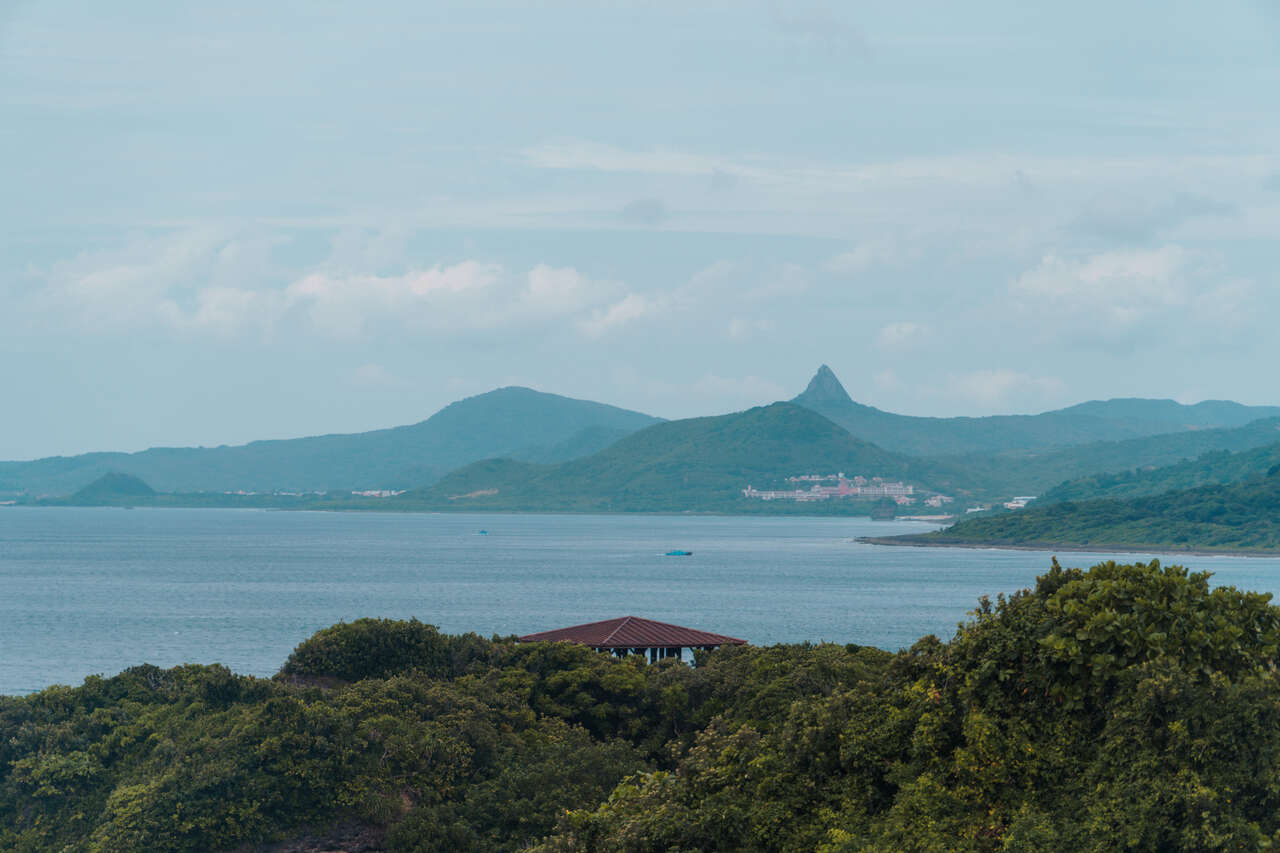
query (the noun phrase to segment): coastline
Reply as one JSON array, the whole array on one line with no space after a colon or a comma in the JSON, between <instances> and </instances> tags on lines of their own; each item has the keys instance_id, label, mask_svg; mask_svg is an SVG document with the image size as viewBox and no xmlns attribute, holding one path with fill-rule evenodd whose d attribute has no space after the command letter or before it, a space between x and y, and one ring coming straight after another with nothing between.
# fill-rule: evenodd
<instances>
[{"instance_id":1,"label":"coastline","mask_svg":"<svg viewBox=\"0 0 1280 853\"><path fill-rule=\"evenodd\" d=\"M1040 552L1051 551L1066 553L1097 553L1110 552L1124 554L1148 554L1174 556L1219 556L1272 558L1280 556L1280 550L1189 547L1180 549L1172 546L1142 546L1131 543L1114 545L1103 543L1044 543L1022 544L918 540L914 535L885 537L860 537L855 540L860 543L896 547L939 548L953 548L973 550L1032 551Z\"/></svg>"},{"instance_id":2,"label":"coastline","mask_svg":"<svg viewBox=\"0 0 1280 853\"><path fill-rule=\"evenodd\" d=\"M279 503L250 500L231 502L164 501L160 502L76 503L55 499L0 505L0 510L31 508L53 509L70 508L119 509L164 509L253 510L297 512L432 514L573 515L664 516L698 517L763 518L867 519L871 516L865 512L802 512L721 509L640 509L562 508L533 509L447 505L395 505L383 503ZM906 522L916 524L940 524L939 521L913 517L897 517L880 520Z\"/></svg>"}]
</instances>

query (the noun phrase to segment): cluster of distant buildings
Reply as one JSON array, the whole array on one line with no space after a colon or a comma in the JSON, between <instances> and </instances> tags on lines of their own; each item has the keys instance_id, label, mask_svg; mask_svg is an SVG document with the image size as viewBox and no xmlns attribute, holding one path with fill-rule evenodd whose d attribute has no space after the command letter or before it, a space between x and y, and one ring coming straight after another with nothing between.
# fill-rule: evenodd
<instances>
[{"instance_id":1,"label":"cluster of distant buildings","mask_svg":"<svg viewBox=\"0 0 1280 853\"><path fill-rule=\"evenodd\" d=\"M296 491L283 491L279 490L268 492L262 492L243 490L229 490L222 493L227 495L248 496L267 495L281 497L325 496L331 492L317 490L308 492ZM355 490L350 492L351 495L365 497L386 498L404 494L405 490L373 490Z\"/></svg>"},{"instance_id":2,"label":"cluster of distant buildings","mask_svg":"<svg viewBox=\"0 0 1280 853\"><path fill-rule=\"evenodd\" d=\"M786 478L796 487L790 489L770 490L761 490L749 485L743 490L743 495L749 499L770 500L788 500L804 502L851 498L867 499L888 498L903 506L915 503L915 487L900 481L888 481L878 477L868 478L858 475L848 479L844 472L833 474L808 474ZM932 495L925 499L927 506L938 507L952 502L953 498L943 495Z\"/></svg>"}]
</instances>

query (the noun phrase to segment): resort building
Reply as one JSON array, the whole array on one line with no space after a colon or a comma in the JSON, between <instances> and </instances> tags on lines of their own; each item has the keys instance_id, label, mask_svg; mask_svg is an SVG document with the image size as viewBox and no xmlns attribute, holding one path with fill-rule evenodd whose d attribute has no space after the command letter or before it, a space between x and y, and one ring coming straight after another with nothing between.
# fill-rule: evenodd
<instances>
[{"instance_id":1,"label":"resort building","mask_svg":"<svg viewBox=\"0 0 1280 853\"><path fill-rule=\"evenodd\" d=\"M879 477L867 478L858 475L848 480L842 472L834 475L804 475L787 478L790 483L813 483L809 488L798 488L786 490L759 490L749 485L742 492L746 498L770 500L819 501L834 498L891 498L902 504L913 503L914 486L898 481L886 481Z\"/></svg>"},{"instance_id":2,"label":"resort building","mask_svg":"<svg viewBox=\"0 0 1280 853\"><path fill-rule=\"evenodd\" d=\"M672 657L682 660L684 648L710 650L723 645L746 645L746 640L633 616L623 617L530 634L518 638L518 642L574 642L618 656L647 655L650 662Z\"/></svg>"}]
</instances>

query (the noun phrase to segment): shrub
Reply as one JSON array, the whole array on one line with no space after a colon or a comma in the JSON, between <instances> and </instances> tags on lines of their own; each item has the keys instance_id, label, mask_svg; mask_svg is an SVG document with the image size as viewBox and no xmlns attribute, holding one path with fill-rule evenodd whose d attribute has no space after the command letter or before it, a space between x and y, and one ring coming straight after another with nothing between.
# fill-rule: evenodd
<instances>
[{"instance_id":1,"label":"shrub","mask_svg":"<svg viewBox=\"0 0 1280 853\"><path fill-rule=\"evenodd\" d=\"M406 621L385 619L363 618L350 623L341 623L319 631L299 645L288 658L282 670L285 675L314 678L329 677L351 682L367 678L384 678L414 670L432 678L451 679L463 673L476 661L488 657L491 643L475 634L442 635L435 626L413 619Z\"/></svg>"}]
</instances>

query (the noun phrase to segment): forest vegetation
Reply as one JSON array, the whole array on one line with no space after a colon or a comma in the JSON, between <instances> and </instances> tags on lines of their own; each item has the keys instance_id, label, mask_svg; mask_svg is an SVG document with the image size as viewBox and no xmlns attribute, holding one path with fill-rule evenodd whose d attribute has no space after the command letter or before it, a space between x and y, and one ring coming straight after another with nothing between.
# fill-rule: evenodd
<instances>
[{"instance_id":1,"label":"forest vegetation","mask_svg":"<svg viewBox=\"0 0 1280 853\"><path fill-rule=\"evenodd\" d=\"M786 476L838 472L905 480L927 489L952 491L962 486L963 473L948 465L892 452L857 438L823 416L791 403L777 403L727 415L666 422L635 432L599 453L549 467L508 460L485 460L451 473L432 486L403 496L398 503L440 508L599 511L786 511L790 502L763 502L744 498L741 491L750 484L762 489L786 487ZM801 511L842 511L838 501L829 506L801 505ZM849 504L843 512L867 514L867 507Z\"/></svg>"},{"instance_id":2,"label":"forest vegetation","mask_svg":"<svg viewBox=\"0 0 1280 853\"><path fill-rule=\"evenodd\" d=\"M947 529L924 534L876 539L885 544L944 544L1063 548L1275 552L1280 551L1280 463L1263 475L1242 481L1131 498L1114 498L1034 504L1023 510L965 519Z\"/></svg>"},{"instance_id":3,"label":"forest vegetation","mask_svg":"<svg viewBox=\"0 0 1280 853\"><path fill-rule=\"evenodd\" d=\"M698 655L697 666L607 656L580 646L443 634L417 621L362 620L322 630L299 646L272 680L239 676L218 665L147 666L0 701L0 850L246 851L286 840L294 851L348 847L394 851L926 851L1018 851L1271 849L1280 842L1280 613L1267 595L1211 586L1209 575L1153 562L1065 570L1055 563L1030 589L978 603L970 619L947 641L929 636L898 652L833 644L727 648Z\"/></svg>"},{"instance_id":4,"label":"forest vegetation","mask_svg":"<svg viewBox=\"0 0 1280 853\"><path fill-rule=\"evenodd\" d=\"M1043 503L1086 500L1103 497L1130 498L1252 479L1280 464L1280 442L1237 452L1215 450L1173 464L1156 467L1145 467L1080 477L1063 482L1043 494L1038 500Z\"/></svg>"}]
</instances>

